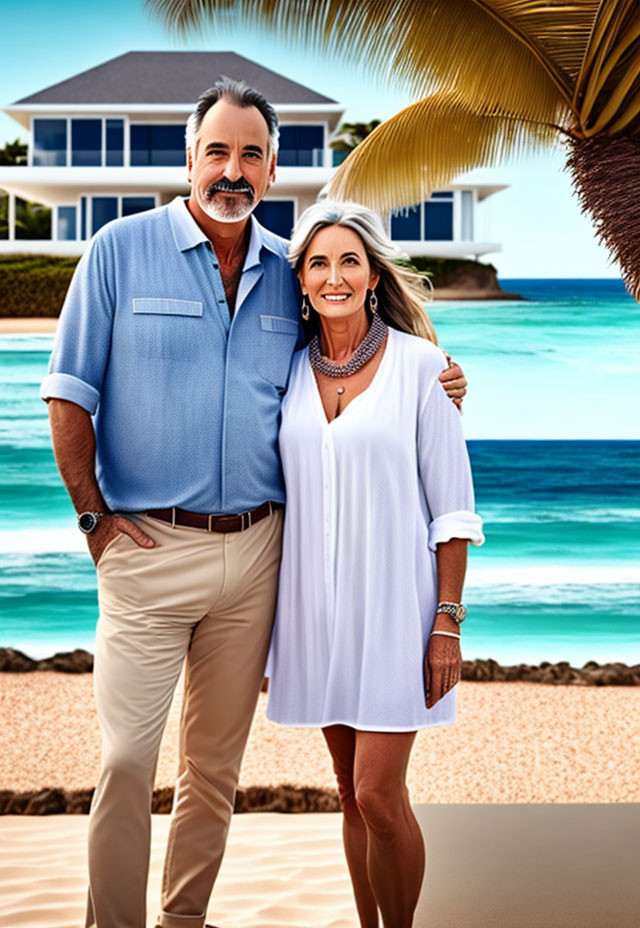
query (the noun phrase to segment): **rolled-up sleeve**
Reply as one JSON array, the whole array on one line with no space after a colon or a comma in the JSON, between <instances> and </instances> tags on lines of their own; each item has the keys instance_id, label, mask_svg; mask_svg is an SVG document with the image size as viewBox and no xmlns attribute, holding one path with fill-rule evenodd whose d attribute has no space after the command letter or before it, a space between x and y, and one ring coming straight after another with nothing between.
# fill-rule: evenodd
<instances>
[{"instance_id":1,"label":"rolled-up sleeve","mask_svg":"<svg viewBox=\"0 0 640 928\"><path fill-rule=\"evenodd\" d=\"M455 538L468 539L473 545L481 545L484 541L481 518L474 512L474 495L470 463L462 429L460 413L448 397L436 377L430 384L422 403L418 424L418 460L420 476L430 517L428 545L434 552L437 545Z\"/></svg>"},{"instance_id":2,"label":"rolled-up sleeve","mask_svg":"<svg viewBox=\"0 0 640 928\"><path fill-rule=\"evenodd\" d=\"M108 257L109 245L105 235L98 235L90 244L75 270L59 320L47 374L41 385L40 395L44 401L53 398L68 400L80 406L93 415L98 407L106 367L110 351L115 300L114 269Z\"/></svg>"}]
</instances>

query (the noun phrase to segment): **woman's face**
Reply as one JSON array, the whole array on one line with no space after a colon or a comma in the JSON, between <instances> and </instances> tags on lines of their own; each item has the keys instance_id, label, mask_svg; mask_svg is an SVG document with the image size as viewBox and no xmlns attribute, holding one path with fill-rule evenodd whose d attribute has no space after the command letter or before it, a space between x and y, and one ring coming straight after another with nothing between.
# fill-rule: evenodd
<instances>
[{"instance_id":1,"label":"woman's face","mask_svg":"<svg viewBox=\"0 0 640 928\"><path fill-rule=\"evenodd\" d=\"M367 289L375 289L380 275L372 271L363 243L359 235L349 228L338 225L331 225L320 230L313 236L306 251L302 267L298 275L303 292L308 295L312 307L322 316L329 318L345 317L363 311Z\"/></svg>"}]
</instances>

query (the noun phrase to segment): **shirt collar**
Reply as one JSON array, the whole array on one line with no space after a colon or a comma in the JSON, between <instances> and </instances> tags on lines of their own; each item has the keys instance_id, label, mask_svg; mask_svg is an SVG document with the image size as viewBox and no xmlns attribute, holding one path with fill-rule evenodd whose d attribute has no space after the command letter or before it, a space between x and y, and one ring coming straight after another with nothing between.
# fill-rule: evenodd
<instances>
[{"instance_id":1,"label":"shirt collar","mask_svg":"<svg viewBox=\"0 0 640 928\"><path fill-rule=\"evenodd\" d=\"M169 205L169 216L175 242L179 250L184 252L200 244L209 242L208 238L188 210L186 200L178 195ZM251 214L250 218L251 230L249 244L243 270L260 265L260 252L263 246L276 254L277 252L270 239L270 234Z\"/></svg>"}]
</instances>

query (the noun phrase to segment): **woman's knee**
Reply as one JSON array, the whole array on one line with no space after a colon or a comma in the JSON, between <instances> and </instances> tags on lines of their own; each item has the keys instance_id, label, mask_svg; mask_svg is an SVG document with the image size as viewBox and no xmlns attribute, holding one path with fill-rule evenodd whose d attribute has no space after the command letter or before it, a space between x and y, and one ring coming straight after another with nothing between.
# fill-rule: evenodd
<instances>
[{"instance_id":1,"label":"woman's knee","mask_svg":"<svg viewBox=\"0 0 640 928\"><path fill-rule=\"evenodd\" d=\"M355 788L355 799L359 813L371 830L380 836L391 835L395 832L403 820L404 807L408 800L406 787L402 786L395 788L391 787L387 784L377 784L366 780L357 784Z\"/></svg>"},{"instance_id":2,"label":"woman's knee","mask_svg":"<svg viewBox=\"0 0 640 928\"><path fill-rule=\"evenodd\" d=\"M361 820L360 812L356 800L352 776L348 777L344 777L338 776L337 781L340 802L343 813L346 819L351 821L358 822Z\"/></svg>"}]
</instances>

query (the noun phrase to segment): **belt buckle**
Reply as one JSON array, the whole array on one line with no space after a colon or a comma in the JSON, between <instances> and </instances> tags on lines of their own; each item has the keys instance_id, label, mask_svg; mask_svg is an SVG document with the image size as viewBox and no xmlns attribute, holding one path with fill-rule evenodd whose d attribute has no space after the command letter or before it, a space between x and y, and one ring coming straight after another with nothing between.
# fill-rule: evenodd
<instances>
[{"instance_id":1,"label":"belt buckle","mask_svg":"<svg viewBox=\"0 0 640 928\"><path fill-rule=\"evenodd\" d=\"M218 515L212 514L208 515L208 523L207 527L209 532L219 531L224 532L224 526L229 523L229 520L233 520L239 517L241 521L241 531L244 527L244 513L236 515ZM213 519L217 520L221 527L217 530L213 528Z\"/></svg>"}]
</instances>

